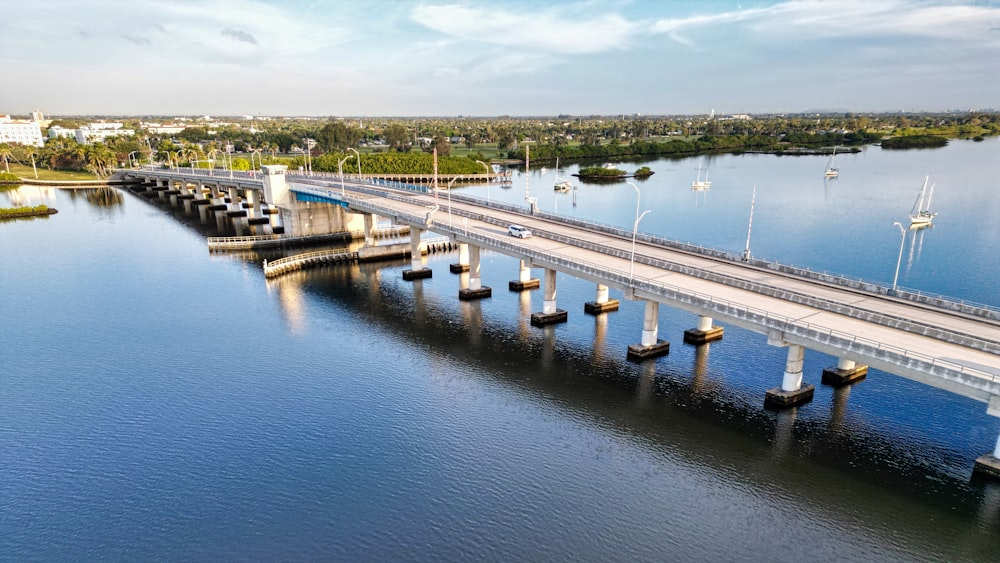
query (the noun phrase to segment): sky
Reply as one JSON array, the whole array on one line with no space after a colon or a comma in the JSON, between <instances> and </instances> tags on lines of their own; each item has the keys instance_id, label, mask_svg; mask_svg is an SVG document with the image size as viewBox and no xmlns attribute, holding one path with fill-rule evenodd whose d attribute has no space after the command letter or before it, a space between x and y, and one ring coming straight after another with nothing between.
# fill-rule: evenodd
<instances>
[{"instance_id":1,"label":"sky","mask_svg":"<svg viewBox=\"0 0 1000 563\"><path fill-rule=\"evenodd\" d=\"M0 0L0 113L23 115L37 109L48 115L465 116L646 115L759 113L925 111L1000 108L1000 0L741 0L737 1L651 0L338 0Z\"/></svg>"}]
</instances>

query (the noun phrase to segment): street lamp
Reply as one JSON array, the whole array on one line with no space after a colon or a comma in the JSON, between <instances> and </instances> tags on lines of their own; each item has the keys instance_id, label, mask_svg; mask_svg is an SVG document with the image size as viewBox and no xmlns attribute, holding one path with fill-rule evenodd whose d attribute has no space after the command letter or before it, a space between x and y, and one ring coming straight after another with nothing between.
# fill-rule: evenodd
<instances>
[{"instance_id":1,"label":"street lamp","mask_svg":"<svg viewBox=\"0 0 1000 563\"><path fill-rule=\"evenodd\" d=\"M451 189L453 184L459 179L463 177L462 175L458 175L448 182L447 186L448 196L448 205L449 223L449 227L453 226L452 225L451 196Z\"/></svg>"},{"instance_id":2,"label":"street lamp","mask_svg":"<svg viewBox=\"0 0 1000 563\"><path fill-rule=\"evenodd\" d=\"M643 211L640 216L639 210L640 196L640 191L637 185L631 181L626 182L636 190L636 210L635 219L633 227L632 239L632 243L629 274L630 284L633 280L634 263L637 229L639 222L650 210Z\"/></svg>"},{"instance_id":3,"label":"street lamp","mask_svg":"<svg viewBox=\"0 0 1000 563\"><path fill-rule=\"evenodd\" d=\"M487 186L487 202L490 203L490 180L489 175L492 169L485 162L478 160L475 161L485 167L487 176L486 180Z\"/></svg>"},{"instance_id":4,"label":"street lamp","mask_svg":"<svg viewBox=\"0 0 1000 563\"><path fill-rule=\"evenodd\" d=\"M135 154L138 155L139 151L135 150L137 151L131 151L128 155L128 159L130 168L134 168L136 167L133 160L133 156L131 155ZM138 160L138 156L134 158L136 163Z\"/></svg>"},{"instance_id":5,"label":"street lamp","mask_svg":"<svg viewBox=\"0 0 1000 563\"><path fill-rule=\"evenodd\" d=\"M348 147L347 150L352 151L354 152L357 158L358 174L359 178L359 182L362 180L361 175L360 154L356 149L352 147Z\"/></svg>"},{"instance_id":6,"label":"street lamp","mask_svg":"<svg viewBox=\"0 0 1000 563\"><path fill-rule=\"evenodd\" d=\"M894 226L898 227L901 233L901 242L899 250L894 278L890 294L894 296L896 292L899 270L901 263L901 259L905 242L906 230L902 224L898 222L893 222Z\"/></svg>"},{"instance_id":7,"label":"street lamp","mask_svg":"<svg viewBox=\"0 0 1000 563\"><path fill-rule=\"evenodd\" d=\"M345 192L342 166L349 158L353 158L353 155L349 155L338 161L338 169L340 178L340 182L342 191L342 197L345 196Z\"/></svg>"}]
</instances>

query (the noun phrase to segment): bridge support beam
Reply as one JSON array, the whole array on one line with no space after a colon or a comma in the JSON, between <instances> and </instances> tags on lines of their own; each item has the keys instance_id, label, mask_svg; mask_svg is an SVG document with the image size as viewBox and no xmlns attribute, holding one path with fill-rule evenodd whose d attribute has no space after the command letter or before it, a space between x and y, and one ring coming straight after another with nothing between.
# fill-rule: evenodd
<instances>
[{"instance_id":1,"label":"bridge support beam","mask_svg":"<svg viewBox=\"0 0 1000 563\"><path fill-rule=\"evenodd\" d=\"M640 344L633 344L628 346L627 359L634 361L641 361L665 355L669 353L670 342L658 339L658 332L659 302L647 300L645 306L642 337Z\"/></svg>"},{"instance_id":2,"label":"bridge support beam","mask_svg":"<svg viewBox=\"0 0 1000 563\"><path fill-rule=\"evenodd\" d=\"M858 365L852 360L844 358L838 358L838 362L836 366L823 369L822 377L822 383L831 386L838 387L864 379L867 375L868 365Z\"/></svg>"},{"instance_id":3,"label":"bridge support beam","mask_svg":"<svg viewBox=\"0 0 1000 563\"><path fill-rule=\"evenodd\" d=\"M403 280L408 281L432 277L433 271L429 268L424 267L422 262L421 237L423 230L411 225L410 235L411 269L402 271L402 276Z\"/></svg>"},{"instance_id":4,"label":"bridge support beam","mask_svg":"<svg viewBox=\"0 0 1000 563\"><path fill-rule=\"evenodd\" d=\"M779 409L793 406L811 401L814 393L814 386L809 384L802 385L804 354L805 348L800 345L789 344L785 370L781 387L771 389L766 392L765 401L765 406Z\"/></svg>"},{"instance_id":5,"label":"bridge support beam","mask_svg":"<svg viewBox=\"0 0 1000 563\"><path fill-rule=\"evenodd\" d=\"M375 217L373 214L364 214L364 246L374 246L376 226ZM413 236L413 229L411 229L411 241ZM419 236L417 236L417 240L419 243Z\"/></svg>"},{"instance_id":6,"label":"bridge support beam","mask_svg":"<svg viewBox=\"0 0 1000 563\"><path fill-rule=\"evenodd\" d=\"M609 290L607 285L597 284L595 301L585 303L584 310L586 314L596 315L607 312L617 311L619 308L619 300L615 299L609 299L608 294Z\"/></svg>"},{"instance_id":7,"label":"bridge support beam","mask_svg":"<svg viewBox=\"0 0 1000 563\"><path fill-rule=\"evenodd\" d=\"M698 345L721 339L723 336L723 327L712 325L712 317L700 316L697 328L685 330L684 335L684 342L689 344Z\"/></svg>"},{"instance_id":8,"label":"bridge support beam","mask_svg":"<svg viewBox=\"0 0 1000 563\"><path fill-rule=\"evenodd\" d=\"M459 262L457 263L450 264L450 272L455 273L468 272L470 268L469 245L466 243L459 243Z\"/></svg>"},{"instance_id":9,"label":"bridge support beam","mask_svg":"<svg viewBox=\"0 0 1000 563\"><path fill-rule=\"evenodd\" d=\"M551 269L545 269L545 283L544 288L543 311L540 313L531 313L530 321L532 326L543 326L560 323L567 322L568 318L568 314L565 310L557 309L556 304L556 271Z\"/></svg>"},{"instance_id":10,"label":"bridge support beam","mask_svg":"<svg viewBox=\"0 0 1000 563\"><path fill-rule=\"evenodd\" d=\"M1000 479L1000 437L998 437L994 450L990 453L985 454L976 459L973 470L974 474L980 475L996 479ZM992 395L988 405L987 413L993 416L1000 417L1000 396Z\"/></svg>"},{"instance_id":11,"label":"bridge support beam","mask_svg":"<svg viewBox=\"0 0 1000 563\"><path fill-rule=\"evenodd\" d=\"M530 269L525 260L520 260L519 271L519 276L518 280L511 280L509 283L509 291L521 291L540 288L540 280L536 278L531 278Z\"/></svg>"},{"instance_id":12,"label":"bridge support beam","mask_svg":"<svg viewBox=\"0 0 1000 563\"><path fill-rule=\"evenodd\" d=\"M467 301L491 297L492 293L492 288L481 285L480 268L481 261L480 259L481 249L477 246L471 246L465 245L469 253L468 259L469 284L469 288L460 289L459 294L460 300Z\"/></svg>"}]
</instances>

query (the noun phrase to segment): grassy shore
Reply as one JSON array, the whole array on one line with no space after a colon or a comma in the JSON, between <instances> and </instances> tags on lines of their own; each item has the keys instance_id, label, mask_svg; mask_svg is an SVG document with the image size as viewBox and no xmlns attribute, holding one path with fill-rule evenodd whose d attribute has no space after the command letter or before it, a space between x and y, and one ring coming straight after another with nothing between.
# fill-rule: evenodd
<instances>
[{"instance_id":1,"label":"grassy shore","mask_svg":"<svg viewBox=\"0 0 1000 563\"><path fill-rule=\"evenodd\" d=\"M87 180L96 180L98 179L94 174L86 172L57 171L40 168L37 168L37 179L41 180L62 181ZM10 163L10 172L24 179L35 179L35 173L31 166L27 166L14 163ZM0 170L4 170L1 166Z\"/></svg>"}]
</instances>

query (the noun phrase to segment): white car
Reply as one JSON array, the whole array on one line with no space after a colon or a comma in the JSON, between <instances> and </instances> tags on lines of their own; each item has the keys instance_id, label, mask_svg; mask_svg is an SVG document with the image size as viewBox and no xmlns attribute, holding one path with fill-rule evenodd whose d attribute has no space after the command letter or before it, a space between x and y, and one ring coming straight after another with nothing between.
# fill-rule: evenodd
<instances>
[{"instance_id":1,"label":"white car","mask_svg":"<svg viewBox=\"0 0 1000 563\"><path fill-rule=\"evenodd\" d=\"M509 235L514 236L520 238L528 238L532 236L531 230L526 227L519 225L510 225L508 228Z\"/></svg>"}]
</instances>

